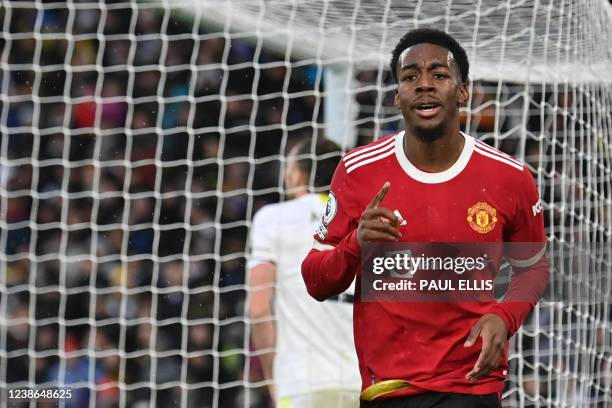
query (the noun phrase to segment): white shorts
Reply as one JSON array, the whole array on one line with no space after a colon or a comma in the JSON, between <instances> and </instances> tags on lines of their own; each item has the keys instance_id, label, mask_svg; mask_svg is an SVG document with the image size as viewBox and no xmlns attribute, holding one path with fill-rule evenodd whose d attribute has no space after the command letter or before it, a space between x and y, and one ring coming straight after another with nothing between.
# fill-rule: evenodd
<instances>
[{"instance_id":1,"label":"white shorts","mask_svg":"<svg viewBox=\"0 0 612 408\"><path fill-rule=\"evenodd\" d=\"M295 396L284 397L279 399L277 406L279 408L318 408L322 407L337 408L355 408L359 407L359 391L348 391L329 390L325 391L321 391Z\"/></svg>"}]
</instances>

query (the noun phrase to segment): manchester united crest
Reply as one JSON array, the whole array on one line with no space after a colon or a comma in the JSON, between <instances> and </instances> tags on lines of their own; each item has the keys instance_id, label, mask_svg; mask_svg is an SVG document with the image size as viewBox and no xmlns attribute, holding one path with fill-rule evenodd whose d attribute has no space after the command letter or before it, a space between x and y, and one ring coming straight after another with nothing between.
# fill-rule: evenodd
<instances>
[{"instance_id":1,"label":"manchester united crest","mask_svg":"<svg viewBox=\"0 0 612 408\"><path fill-rule=\"evenodd\" d=\"M484 202L479 202L467 210L468 213L467 220L471 228L477 232L483 234L487 233L493 230L497 222L496 209Z\"/></svg>"}]
</instances>

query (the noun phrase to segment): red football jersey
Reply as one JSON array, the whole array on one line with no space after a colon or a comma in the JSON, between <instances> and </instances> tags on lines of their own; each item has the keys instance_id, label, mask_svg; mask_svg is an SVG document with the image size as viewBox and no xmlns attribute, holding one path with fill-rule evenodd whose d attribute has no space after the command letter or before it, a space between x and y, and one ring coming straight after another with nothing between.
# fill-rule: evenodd
<instances>
[{"instance_id":1,"label":"red football jersey","mask_svg":"<svg viewBox=\"0 0 612 408\"><path fill-rule=\"evenodd\" d=\"M473 325L486 313L495 313L505 321L510 337L516 332L536 302L435 302L361 302L360 297L360 247L356 237L356 231L362 213L386 181L392 184L381 206L398 212L406 222L398 227L405 242L546 242L542 211L536 186L528 169L515 159L467 135L460 158L448 169L438 173L423 172L410 163L404 152L404 131L356 149L344 156L334 175L327 211L316 234L314 247L303 262L302 271L309 294L320 300L342 293L356 276L356 294L354 308L354 332L363 388L382 380L405 379L417 387L391 395L397 396L426 390L475 394L485 394L502 391L507 369L507 348L501 367L487 377L472 383L464 378L478 360L482 344L480 340L471 348L463 345ZM548 272L542 256L544 250L512 261L522 268L529 268L530 277L547 282ZM479 211L484 211L486 219L476 220ZM506 297L511 299L514 278Z\"/></svg>"}]
</instances>

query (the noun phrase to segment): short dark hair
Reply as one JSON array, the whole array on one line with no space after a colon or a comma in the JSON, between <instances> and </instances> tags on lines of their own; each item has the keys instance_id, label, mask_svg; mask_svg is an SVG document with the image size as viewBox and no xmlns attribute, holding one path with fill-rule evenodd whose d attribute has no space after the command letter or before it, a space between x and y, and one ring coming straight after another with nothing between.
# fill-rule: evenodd
<instances>
[{"instance_id":1,"label":"short dark hair","mask_svg":"<svg viewBox=\"0 0 612 408\"><path fill-rule=\"evenodd\" d=\"M324 137L317 137L314 147L312 137L307 137L296 144L293 149L296 156L296 164L300 170L306 174L310 181L310 184L319 190L328 188L331 183L333 175L341 157L341 149L336 143ZM312 180L313 154L316 156L316 167L314 173L314 180Z\"/></svg>"},{"instance_id":2,"label":"short dark hair","mask_svg":"<svg viewBox=\"0 0 612 408\"><path fill-rule=\"evenodd\" d=\"M391 72L396 82L398 81L397 74L397 66L400 55L405 49L417 44L427 43L437 45L445 48L452 52L455 61L458 66L460 73L462 82L467 82L469 71L469 63L467 55L464 49L454 38L444 31L428 28L421 28L408 31L399 41L392 52L392 57L390 63Z\"/></svg>"}]
</instances>

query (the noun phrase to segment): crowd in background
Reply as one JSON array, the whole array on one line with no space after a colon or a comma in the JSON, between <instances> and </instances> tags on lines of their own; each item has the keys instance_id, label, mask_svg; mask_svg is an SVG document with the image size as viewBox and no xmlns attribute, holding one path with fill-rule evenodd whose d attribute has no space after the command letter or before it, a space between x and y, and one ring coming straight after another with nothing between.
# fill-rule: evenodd
<instances>
[{"instance_id":1,"label":"crowd in background","mask_svg":"<svg viewBox=\"0 0 612 408\"><path fill-rule=\"evenodd\" d=\"M85 407L92 398L99 407L116 407L121 396L117 381L125 382L124 400L131 406L147 406L150 400L164 407L179 406L181 395L188 395L188 407L241 406L245 398L261 408L268 404L263 386L245 391L245 382L261 380L256 359L248 360L249 346L244 308L244 273L249 221L260 206L281 199L281 158L300 137L322 134L322 100L315 95L324 88L321 66L287 63L282 55L200 28L195 42L191 22L152 10L110 9L103 15L97 9L78 9L71 16L66 9L13 8L0 13L8 32L33 34L0 39L2 62L14 67L0 73L3 96L1 102L1 148L4 161L0 168L1 202L2 283L8 288L1 296L0 311L11 323L0 329L0 340L9 357L0 364L0 374L8 383L31 382L95 383L99 390L93 397L87 387L77 387L67 407ZM360 105L359 145L371 141L378 90L366 90L355 95ZM470 119L473 132L493 133L495 113L482 109ZM526 147L526 161L536 167L540 151L547 153L559 148L530 140ZM496 84L481 83L474 89L480 105L495 97ZM534 135L561 118L543 123L537 107L528 125ZM399 125L395 111L384 120L383 133L390 133ZM65 32L80 35L100 33L106 36L68 42ZM374 84L377 76L365 70L356 77L361 83ZM507 138L502 148L515 154L518 137ZM392 109L392 90L382 97L387 110ZM499 130L513 129L511 114ZM549 187L543 201L555 201ZM53 35L37 41L34 32ZM532 95L533 101L545 100L545 95ZM564 220L547 217L547 224ZM523 110L515 104L503 108ZM164 45L160 31L169 37Z\"/></svg>"},{"instance_id":2,"label":"crowd in background","mask_svg":"<svg viewBox=\"0 0 612 408\"><path fill-rule=\"evenodd\" d=\"M283 57L263 51L256 60L270 67L259 71L256 82L254 68L220 69L221 61L231 66L254 60L255 46L200 32L204 40L173 40L165 50L159 35L164 14L153 10L139 11L134 33L145 38L131 43L128 39L132 10L108 11L101 30L113 41L83 40L68 44L63 34L41 43L31 38L2 42L10 63L21 68L2 73L2 82L10 102L3 98L3 151L11 162L0 169L3 182L2 217L8 223L2 234L7 290L3 312L16 323L8 326L3 344L10 356L3 367L7 382L34 381L38 383L63 379L65 384L92 381L102 390L93 397L99 406L117 406L120 396L117 381L125 381L129 405L157 400L158 406L178 406L182 390L176 385L182 381L189 386L189 407L242 405L245 358L244 288L244 257L247 235L246 220L260 205L279 200L279 189L255 196L240 189L256 191L278 186L280 146L313 131L311 124L320 122L320 109L312 95L284 100L279 96L284 89L291 93L315 89L316 67L287 68ZM100 28L100 11L78 10L71 28L65 10L45 10L38 27L36 10L13 8L9 31L16 33L96 33ZM165 31L169 36L192 32L188 22L172 18ZM91 393L79 387L67 406L87 407ZM252 167L246 159L275 156L277 158ZM266 404L257 389L250 396L253 403ZM301 123L308 124L287 134L281 127ZM263 101L253 100L251 93L273 96ZM62 366L58 350L71 356ZM34 65L48 68L35 73ZM39 354L35 358L27 352L29 348ZM258 376L254 364L251 377ZM174 97L175 103L161 102Z\"/></svg>"}]
</instances>

